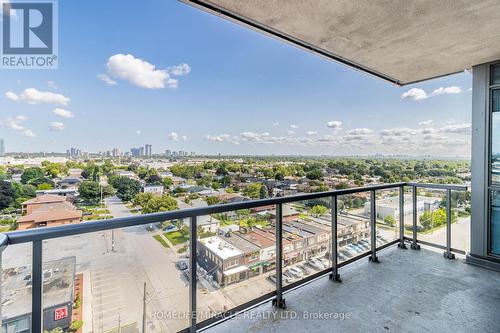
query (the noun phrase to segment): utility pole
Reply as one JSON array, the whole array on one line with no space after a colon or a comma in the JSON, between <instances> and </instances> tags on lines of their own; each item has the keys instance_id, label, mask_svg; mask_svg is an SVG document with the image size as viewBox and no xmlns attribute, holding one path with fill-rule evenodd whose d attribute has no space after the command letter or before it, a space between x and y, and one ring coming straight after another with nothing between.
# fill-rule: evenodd
<instances>
[{"instance_id":1,"label":"utility pole","mask_svg":"<svg viewBox=\"0 0 500 333\"><path fill-rule=\"evenodd\" d=\"M146 282L144 282L143 300L143 310L142 327L142 333L146 333Z\"/></svg>"},{"instance_id":2,"label":"utility pole","mask_svg":"<svg viewBox=\"0 0 500 333\"><path fill-rule=\"evenodd\" d=\"M118 333L121 333L121 321L120 314L118 314Z\"/></svg>"}]
</instances>

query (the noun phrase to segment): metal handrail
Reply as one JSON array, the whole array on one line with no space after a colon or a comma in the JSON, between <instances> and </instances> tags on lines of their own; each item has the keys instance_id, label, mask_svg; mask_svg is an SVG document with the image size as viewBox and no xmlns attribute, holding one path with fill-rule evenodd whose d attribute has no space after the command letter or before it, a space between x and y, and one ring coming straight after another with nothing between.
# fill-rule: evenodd
<instances>
[{"instance_id":1,"label":"metal handrail","mask_svg":"<svg viewBox=\"0 0 500 333\"><path fill-rule=\"evenodd\" d=\"M322 192L256 200L203 207L193 208L134 216L95 221L44 228L31 229L20 231L9 232L7 236L10 244L17 244L40 240L50 239L94 232L161 222L171 220L181 219L226 212L294 202L336 196L352 194L363 192L388 189L401 187L406 185L406 183L393 183L385 184Z\"/></svg>"},{"instance_id":2,"label":"metal handrail","mask_svg":"<svg viewBox=\"0 0 500 333\"><path fill-rule=\"evenodd\" d=\"M196 284L197 248L197 217L212 214L274 205L276 209L276 220L275 224L276 240L276 272L277 282L275 291L237 307L241 309L265 298L274 297L274 304L281 309L286 307L282 292L306 283L314 278L330 272L330 278L335 281L341 281L337 269L366 256L373 262L378 262L377 253L381 249L398 243L400 248L406 248L405 243L408 239L404 234L404 190L407 185L413 189L413 229L412 248L418 249L416 230L416 210L417 188L433 188L447 190L447 247L439 247L445 249L445 257L450 259L454 258L452 252L456 252L451 246L451 190L464 191L468 186L456 185L423 184L417 183L401 182L394 183L314 193L225 204L120 218L116 218L103 221L94 221L68 225L11 232L6 234L0 234L0 254L9 245L32 242L32 318L31 327L33 332L42 332L42 254L43 248L42 244L43 240L127 227L143 225L171 220L190 218L190 249L189 264L190 270L189 293L189 311L192 315L190 319L190 327L182 332L193 332L214 322L213 318L197 323L196 311L197 307ZM283 204L321 198L331 198L332 238L332 266L302 281L298 281L288 286L283 286L282 278L283 266L282 236L283 227L282 208ZM337 200L338 196L353 194L362 192L370 192L371 207L370 216L371 250L342 263L337 263ZM400 229L400 238L380 247L376 247L376 190L399 189Z\"/></svg>"}]
</instances>

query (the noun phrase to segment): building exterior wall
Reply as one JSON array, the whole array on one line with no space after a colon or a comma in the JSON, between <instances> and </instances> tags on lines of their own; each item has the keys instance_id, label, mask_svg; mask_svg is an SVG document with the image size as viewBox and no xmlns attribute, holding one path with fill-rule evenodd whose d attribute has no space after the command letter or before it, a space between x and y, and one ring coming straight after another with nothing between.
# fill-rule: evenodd
<instances>
[{"instance_id":1,"label":"building exterior wall","mask_svg":"<svg viewBox=\"0 0 500 333\"><path fill-rule=\"evenodd\" d=\"M67 224L78 223L80 222L80 219L64 219L60 220L52 221L47 221L46 224L47 227L58 226ZM18 223L18 227L17 230L23 230L40 227L39 223L32 222L30 221L31 222L26 222Z\"/></svg>"}]
</instances>

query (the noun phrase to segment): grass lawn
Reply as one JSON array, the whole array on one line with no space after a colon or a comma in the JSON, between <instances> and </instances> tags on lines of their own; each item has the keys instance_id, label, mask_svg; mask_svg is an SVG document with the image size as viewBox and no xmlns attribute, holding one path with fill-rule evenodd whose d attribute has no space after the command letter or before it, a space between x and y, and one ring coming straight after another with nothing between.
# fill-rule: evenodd
<instances>
[{"instance_id":1,"label":"grass lawn","mask_svg":"<svg viewBox=\"0 0 500 333\"><path fill-rule=\"evenodd\" d=\"M168 238L173 245L176 245L184 243L189 240L189 236L187 235L183 235L178 231L173 231L175 232L165 233L164 236Z\"/></svg>"},{"instance_id":2,"label":"grass lawn","mask_svg":"<svg viewBox=\"0 0 500 333\"><path fill-rule=\"evenodd\" d=\"M160 241L160 244L166 248L168 248L168 245L167 244L160 235L154 235L153 238L156 239L159 243Z\"/></svg>"}]
</instances>

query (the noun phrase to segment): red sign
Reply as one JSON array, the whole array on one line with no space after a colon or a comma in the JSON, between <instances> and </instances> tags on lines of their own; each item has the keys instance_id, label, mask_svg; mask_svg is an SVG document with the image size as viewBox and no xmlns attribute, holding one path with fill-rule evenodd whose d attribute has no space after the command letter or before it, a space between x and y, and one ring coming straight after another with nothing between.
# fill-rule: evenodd
<instances>
[{"instance_id":1,"label":"red sign","mask_svg":"<svg viewBox=\"0 0 500 333\"><path fill-rule=\"evenodd\" d=\"M57 321L66 318L68 315L67 305L63 307L57 308L54 311L54 320Z\"/></svg>"}]
</instances>

